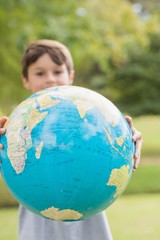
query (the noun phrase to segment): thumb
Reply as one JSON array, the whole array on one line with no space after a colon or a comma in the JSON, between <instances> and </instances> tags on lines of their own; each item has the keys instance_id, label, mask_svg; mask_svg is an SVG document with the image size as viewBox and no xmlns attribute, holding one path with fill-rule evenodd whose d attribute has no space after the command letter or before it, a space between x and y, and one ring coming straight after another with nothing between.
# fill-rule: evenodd
<instances>
[{"instance_id":1,"label":"thumb","mask_svg":"<svg viewBox=\"0 0 160 240\"><path fill-rule=\"evenodd\" d=\"M1 117L0 120L0 128L4 128L3 127L7 121L8 119L8 117L4 116L5 117Z\"/></svg>"}]
</instances>

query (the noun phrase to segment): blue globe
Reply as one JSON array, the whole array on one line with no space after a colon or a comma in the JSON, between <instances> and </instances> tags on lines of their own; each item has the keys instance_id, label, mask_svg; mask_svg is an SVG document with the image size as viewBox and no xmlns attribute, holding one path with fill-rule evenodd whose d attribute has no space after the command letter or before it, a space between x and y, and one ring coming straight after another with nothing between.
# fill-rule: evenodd
<instances>
[{"instance_id":1,"label":"blue globe","mask_svg":"<svg viewBox=\"0 0 160 240\"><path fill-rule=\"evenodd\" d=\"M132 175L134 147L131 130L122 113L118 110L116 106L103 96L91 90L75 86L61 86L42 90L23 101L13 112L10 116L6 126L6 134L1 137L1 141L4 146L0 156L2 160L1 167L2 176L9 189L15 198L25 207L36 214L51 219L61 221L74 221L84 219L94 215L110 206L124 191Z\"/></svg>"}]
</instances>

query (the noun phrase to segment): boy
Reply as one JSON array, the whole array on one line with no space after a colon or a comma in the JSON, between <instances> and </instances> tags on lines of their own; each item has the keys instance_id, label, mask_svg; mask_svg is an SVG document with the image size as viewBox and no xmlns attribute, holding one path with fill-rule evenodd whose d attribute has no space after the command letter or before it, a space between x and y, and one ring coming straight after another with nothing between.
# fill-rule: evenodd
<instances>
[{"instance_id":1,"label":"boy","mask_svg":"<svg viewBox=\"0 0 160 240\"><path fill-rule=\"evenodd\" d=\"M29 46L24 54L22 61L22 78L24 87L28 90L34 93L45 88L62 85L72 85L74 78L74 71L72 58L68 49L62 44L58 42L49 40L39 40L29 45ZM22 240L99 240L111 240L112 238L106 217L105 216L105 212L100 213L93 217L77 222L58 222L46 219L32 213L20 205L19 212L19 239ZM138 166L142 142L141 135L138 131L134 129L132 125L132 121L130 117L126 117L132 129L133 133L133 139L136 143L136 150L134 168L135 170ZM0 119L0 135L4 134L5 130L3 127L8 118L4 117ZM0 144L0 149L4 148Z\"/></svg>"}]
</instances>

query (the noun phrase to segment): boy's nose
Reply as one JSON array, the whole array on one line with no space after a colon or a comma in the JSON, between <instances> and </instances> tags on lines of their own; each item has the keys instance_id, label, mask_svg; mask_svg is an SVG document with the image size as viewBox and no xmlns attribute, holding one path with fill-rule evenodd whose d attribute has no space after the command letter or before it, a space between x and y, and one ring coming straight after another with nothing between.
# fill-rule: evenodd
<instances>
[{"instance_id":1,"label":"boy's nose","mask_svg":"<svg viewBox=\"0 0 160 240\"><path fill-rule=\"evenodd\" d=\"M47 82L52 83L56 82L56 80L55 76L51 73L50 72L47 76Z\"/></svg>"}]
</instances>

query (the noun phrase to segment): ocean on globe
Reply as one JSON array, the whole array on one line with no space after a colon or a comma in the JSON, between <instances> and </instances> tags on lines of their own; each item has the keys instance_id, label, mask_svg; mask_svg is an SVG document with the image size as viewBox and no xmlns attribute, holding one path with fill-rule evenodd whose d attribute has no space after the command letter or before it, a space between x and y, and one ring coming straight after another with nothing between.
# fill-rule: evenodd
<instances>
[{"instance_id":1,"label":"ocean on globe","mask_svg":"<svg viewBox=\"0 0 160 240\"><path fill-rule=\"evenodd\" d=\"M14 110L5 126L7 133L0 137L4 148L1 152L1 170L2 176L6 184L13 195L22 205L34 213L49 219L60 221L72 221L81 220L92 216L109 207L124 191L132 175L134 147L131 130L123 115L114 104L100 94L85 88L74 86L62 86L45 89L34 94L25 100Z\"/></svg>"}]
</instances>

